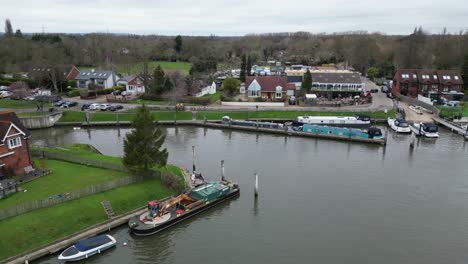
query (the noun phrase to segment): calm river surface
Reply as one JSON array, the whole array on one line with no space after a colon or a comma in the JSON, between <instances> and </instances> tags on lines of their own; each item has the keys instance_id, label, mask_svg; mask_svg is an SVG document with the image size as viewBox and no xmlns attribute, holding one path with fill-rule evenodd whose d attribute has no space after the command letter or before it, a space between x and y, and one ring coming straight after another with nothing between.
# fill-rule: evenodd
<instances>
[{"instance_id":1,"label":"calm river surface","mask_svg":"<svg viewBox=\"0 0 468 264\"><path fill-rule=\"evenodd\" d=\"M117 247L91 259L85 263L325 263L393 263L455 264L468 262L468 143L459 136L443 130L438 140L419 139L413 152L409 148L410 136L389 133L388 147L305 138L290 138L261 134L188 127L164 128L167 134L166 145L169 151L169 162L191 168L191 146L195 144L197 169L210 179L220 179L220 160L225 159L226 176L239 182L241 189L240 197L161 233L148 237L136 237L129 235L128 228L124 227L109 232L120 242ZM71 143L91 143L105 154L122 156L123 137L129 129L88 129L56 128L33 132L33 145L61 145ZM259 198L254 200L253 186L255 170L259 173ZM55 255L42 259L37 263L59 263Z\"/></svg>"}]
</instances>

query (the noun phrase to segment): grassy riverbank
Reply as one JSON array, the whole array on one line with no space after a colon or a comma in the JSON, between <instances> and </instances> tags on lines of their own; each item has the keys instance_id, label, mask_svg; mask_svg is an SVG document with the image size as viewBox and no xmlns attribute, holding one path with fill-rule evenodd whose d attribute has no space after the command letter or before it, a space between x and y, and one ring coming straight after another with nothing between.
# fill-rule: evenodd
<instances>
[{"instance_id":1,"label":"grassy riverbank","mask_svg":"<svg viewBox=\"0 0 468 264\"><path fill-rule=\"evenodd\" d=\"M61 194L82 188L88 186L94 185L119 178L128 175L128 173L86 166L62 161L45 159L43 160L37 160L36 165L42 164L48 169L52 171L49 175L44 176L19 186L23 189L28 191L26 192L19 192L0 200L0 208L5 208L19 204L40 199L45 200L58 194Z\"/></svg>"},{"instance_id":2,"label":"grassy riverbank","mask_svg":"<svg viewBox=\"0 0 468 264\"><path fill-rule=\"evenodd\" d=\"M106 200L110 201L115 212L119 214L144 206L147 201L154 199L160 199L174 194L162 185L159 179L146 180L146 181L111 190L110 191L89 196L54 206L29 212L21 215L0 221L0 259L4 259L11 256L30 250L58 239L65 237L78 231L106 220L108 218L99 202Z\"/></svg>"},{"instance_id":3,"label":"grassy riverbank","mask_svg":"<svg viewBox=\"0 0 468 264\"><path fill-rule=\"evenodd\" d=\"M392 110L386 115L384 112L343 112L321 111L231 111L220 112L212 111L202 111L198 112L197 117L198 120L203 120L204 116L209 120L220 120L224 116L229 116L235 119L242 119L269 118L273 119L277 118L282 119L293 119L299 116L309 115L314 116L348 116L363 115L367 115L374 119L385 119L387 115L389 117L394 117L396 112Z\"/></svg>"},{"instance_id":4,"label":"grassy riverbank","mask_svg":"<svg viewBox=\"0 0 468 264\"><path fill-rule=\"evenodd\" d=\"M110 122L119 120L120 121L132 121L136 113L130 112L119 112L115 113L103 112L90 112L90 122ZM174 120L175 113L178 120L192 120L192 112L185 112L165 111L159 111L157 112L152 112L153 117L157 120ZM59 122L85 122L86 118L85 112L73 111L64 111L62 116Z\"/></svg>"},{"instance_id":5,"label":"grassy riverbank","mask_svg":"<svg viewBox=\"0 0 468 264\"><path fill-rule=\"evenodd\" d=\"M221 120L223 116L229 116L235 119L254 119L259 118L270 119L293 119L298 116L305 115L328 116L343 116L368 115L374 119L384 119L387 117L395 117L395 111L391 110L386 115L383 111L375 112L349 112L315 111L277 111L199 111L197 114L197 120L203 120L204 116L209 120ZM129 121L133 120L134 114L133 112L127 113L112 113L92 112L90 118L92 122L96 122ZM64 111L60 122L85 122L85 112L73 111ZM152 113L156 120L167 120L169 121L174 120L175 111L158 111ZM176 112L177 120L192 120L192 112Z\"/></svg>"}]
</instances>

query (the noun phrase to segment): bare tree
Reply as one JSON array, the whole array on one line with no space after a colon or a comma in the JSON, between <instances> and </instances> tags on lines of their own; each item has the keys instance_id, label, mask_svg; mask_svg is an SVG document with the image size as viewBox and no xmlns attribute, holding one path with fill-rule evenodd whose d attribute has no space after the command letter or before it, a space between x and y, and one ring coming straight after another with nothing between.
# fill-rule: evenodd
<instances>
[{"instance_id":1,"label":"bare tree","mask_svg":"<svg viewBox=\"0 0 468 264\"><path fill-rule=\"evenodd\" d=\"M6 19L5 22L5 36L8 37L13 37L14 34L12 26L10 19Z\"/></svg>"}]
</instances>

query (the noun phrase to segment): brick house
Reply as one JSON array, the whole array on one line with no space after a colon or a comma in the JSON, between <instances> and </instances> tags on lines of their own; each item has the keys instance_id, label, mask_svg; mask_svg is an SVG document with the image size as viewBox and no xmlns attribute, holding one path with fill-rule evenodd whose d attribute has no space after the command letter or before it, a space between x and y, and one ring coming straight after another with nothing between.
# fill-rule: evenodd
<instances>
[{"instance_id":1,"label":"brick house","mask_svg":"<svg viewBox=\"0 0 468 264\"><path fill-rule=\"evenodd\" d=\"M11 171L17 174L25 173L25 168L31 166L32 162L30 157L28 140L30 137L30 133L21 123L14 111L0 112L0 176L4 176Z\"/></svg>"},{"instance_id":2,"label":"brick house","mask_svg":"<svg viewBox=\"0 0 468 264\"><path fill-rule=\"evenodd\" d=\"M90 88L90 85L94 85L102 89L107 88L111 88L116 85L117 75L112 71L105 71L90 69L92 70L85 70L81 71L75 79L77 83L77 88Z\"/></svg>"},{"instance_id":3,"label":"brick house","mask_svg":"<svg viewBox=\"0 0 468 264\"><path fill-rule=\"evenodd\" d=\"M295 85L292 84L288 85L287 76L247 76L246 79L245 86L247 89L247 93L248 97L255 98L261 97L268 100L277 101L281 101L286 100L287 96L294 95Z\"/></svg>"},{"instance_id":4,"label":"brick house","mask_svg":"<svg viewBox=\"0 0 468 264\"><path fill-rule=\"evenodd\" d=\"M125 85L126 89L127 92L133 94L138 94L145 93L145 86L143 78L137 75L130 75L132 76L128 76L121 78L117 81L117 85Z\"/></svg>"},{"instance_id":5,"label":"brick house","mask_svg":"<svg viewBox=\"0 0 468 264\"><path fill-rule=\"evenodd\" d=\"M55 69L61 71L66 80L70 81L71 80L75 80L75 78L79 75L80 71L79 70L76 66L72 65L67 65L65 66L59 66L55 67ZM52 70L50 67L42 68L38 67L40 68L33 68L32 71L32 76L43 76Z\"/></svg>"},{"instance_id":6,"label":"brick house","mask_svg":"<svg viewBox=\"0 0 468 264\"><path fill-rule=\"evenodd\" d=\"M435 70L413 69L401 69L396 72L393 79L392 93L395 95L401 94L406 96L415 97L420 95L434 99L442 97L448 97L452 95L462 95L461 91L463 86L462 78L459 72L454 70Z\"/></svg>"}]
</instances>

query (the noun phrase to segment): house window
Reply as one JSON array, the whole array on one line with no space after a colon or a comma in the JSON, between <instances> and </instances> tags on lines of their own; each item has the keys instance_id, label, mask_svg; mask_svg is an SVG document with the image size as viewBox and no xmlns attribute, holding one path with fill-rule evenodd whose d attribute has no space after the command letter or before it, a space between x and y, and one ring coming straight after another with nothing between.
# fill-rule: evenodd
<instances>
[{"instance_id":1,"label":"house window","mask_svg":"<svg viewBox=\"0 0 468 264\"><path fill-rule=\"evenodd\" d=\"M249 90L249 97L259 97L260 95L260 91L258 90Z\"/></svg>"},{"instance_id":2,"label":"house window","mask_svg":"<svg viewBox=\"0 0 468 264\"><path fill-rule=\"evenodd\" d=\"M129 86L129 91L133 91L134 90L134 86L132 85Z\"/></svg>"},{"instance_id":3,"label":"house window","mask_svg":"<svg viewBox=\"0 0 468 264\"><path fill-rule=\"evenodd\" d=\"M455 81L456 80L459 80L459 77L458 76L454 76Z\"/></svg>"},{"instance_id":4,"label":"house window","mask_svg":"<svg viewBox=\"0 0 468 264\"><path fill-rule=\"evenodd\" d=\"M22 146L21 140L20 137L15 137L17 138L10 139L8 140L9 148L10 149L16 148Z\"/></svg>"},{"instance_id":5,"label":"house window","mask_svg":"<svg viewBox=\"0 0 468 264\"><path fill-rule=\"evenodd\" d=\"M436 79L437 79L437 75L433 75L433 78Z\"/></svg>"},{"instance_id":6,"label":"house window","mask_svg":"<svg viewBox=\"0 0 468 264\"><path fill-rule=\"evenodd\" d=\"M422 90L423 92L427 92L428 88L428 85L427 84L423 84L422 86Z\"/></svg>"},{"instance_id":7,"label":"house window","mask_svg":"<svg viewBox=\"0 0 468 264\"><path fill-rule=\"evenodd\" d=\"M276 89L276 95L275 93L276 98L281 98L282 96L282 88L281 86L277 86Z\"/></svg>"},{"instance_id":8,"label":"house window","mask_svg":"<svg viewBox=\"0 0 468 264\"><path fill-rule=\"evenodd\" d=\"M432 84L432 89L433 89L437 90L438 89L438 85L436 84Z\"/></svg>"},{"instance_id":9,"label":"house window","mask_svg":"<svg viewBox=\"0 0 468 264\"><path fill-rule=\"evenodd\" d=\"M448 92L449 90L449 86L448 85L444 85L443 88L443 92Z\"/></svg>"}]
</instances>

